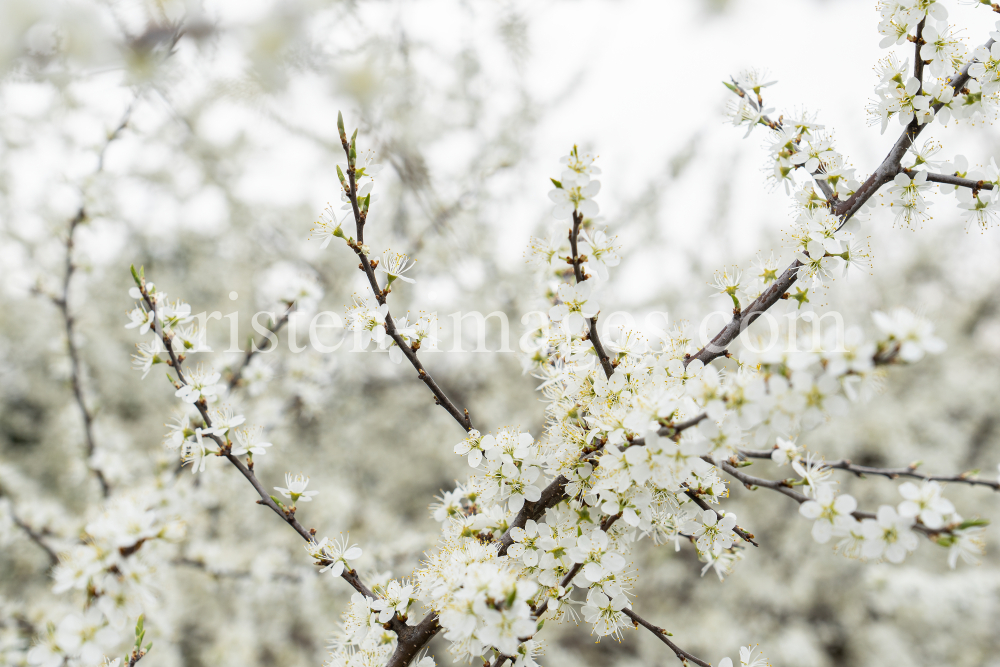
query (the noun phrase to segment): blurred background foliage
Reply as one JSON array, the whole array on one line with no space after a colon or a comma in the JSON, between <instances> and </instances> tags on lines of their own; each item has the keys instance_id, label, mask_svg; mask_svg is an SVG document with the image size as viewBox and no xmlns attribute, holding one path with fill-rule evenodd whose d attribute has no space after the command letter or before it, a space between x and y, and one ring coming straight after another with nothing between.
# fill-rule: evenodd
<instances>
[{"instance_id":1,"label":"blurred background foliage","mask_svg":"<svg viewBox=\"0 0 1000 667\"><path fill-rule=\"evenodd\" d=\"M350 592L341 581L317 575L296 536L254 503L253 489L221 462L195 478L161 447L163 424L177 406L158 366L144 382L128 367L135 333L124 329L130 263L141 265L159 288L203 311L237 312L242 340L254 311L273 308L283 274L307 274L324 288L316 309L340 312L364 286L348 249L308 242L309 228L329 201L340 208L335 165L343 160L334 122L339 109L384 169L366 236L375 253L389 247L417 258L417 284L393 291L392 311L435 311L445 326L452 311L506 312L517 340L521 313L546 308L545 291L523 261L530 235L548 231L547 177L573 142L602 155L604 223L621 244L623 260L600 296L606 310L661 311L696 322L713 309L706 280L725 264L747 265L757 250L780 252L789 209L784 193L767 190L759 134L746 141L722 123L723 80L738 66L769 65L781 82L774 95L819 110L861 173L873 167L891 140L864 125L877 39L871 3L734 3L710 0L679 6L649 2L78 2L7 0L0 7L0 485L6 507L68 545L101 500L85 459L82 420L72 394L64 321L49 296L61 296L69 223L82 205L88 216L73 238L76 271L69 292L87 405L95 415L96 460L117 492L153 484L173 496L188 533L159 566L158 602L147 614L153 665L301 665L322 663L327 639ZM983 566L947 571L943 551L926 546L899 568L844 560L812 540L793 503L733 486L731 505L761 543L725 582L705 576L691 550L645 545L633 563L643 578L635 605L692 652L715 660L741 644L760 641L774 665L999 665L1000 568L993 532ZM275 445L257 471L272 486L288 471L308 473L321 494L299 516L322 534L348 533L365 549L362 572L407 574L438 533L426 510L433 497L469 473L452 448L462 435L408 368L375 353L289 354L285 330L277 351L260 358L271 381L233 396ZM931 317L950 347L945 355L888 374L882 394L803 440L828 457L893 467L921 459L926 469L947 474L977 468L992 476L1000 459L1000 273L996 230L966 232L944 197L923 230L892 229L890 215L873 215L870 232L875 259L872 275L838 281L812 305L870 329L869 311L903 304ZM426 366L483 431L514 423L540 434L543 407L516 354L423 352ZM28 629L67 602L52 592L44 556L5 515L0 520L0 651L15 657ZM585 628L547 626L544 664L643 665L673 661L652 637L634 633L595 645ZM1000 139L989 127L934 129L950 156L964 150L974 164L998 154ZM996 517L998 500L986 490L951 487L948 493L964 516ZM893 480L842 480L864 507L899 500ZM798 54L828 46L838 85L819 85ZM211 325L212 362L233 365L226 320ZM130 108L129 123L98 168L99 149ZM785 40L772 63L756 44ZM991 27L980 17L968 37L974 45ZM430 646L440 665L450 662L440 637ZM299 341L306 339L306 314L297 320Z\"/></svg>"}]
</instances>

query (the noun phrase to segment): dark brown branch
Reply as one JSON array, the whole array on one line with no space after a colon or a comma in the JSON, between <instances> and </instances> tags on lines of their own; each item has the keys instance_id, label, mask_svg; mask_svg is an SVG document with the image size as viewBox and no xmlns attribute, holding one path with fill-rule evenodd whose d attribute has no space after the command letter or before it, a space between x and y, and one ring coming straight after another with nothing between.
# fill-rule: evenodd
<instances>
[{"instance_id":1,"label":"dark brown branch","mask_svg":"<svg viewBox=\"0 0 1000 667\"><path fill-rule=\"evenodd\" d=\"M390 312L387 312L385 319L385 329L418 374L419 379L424 382L434 395L436 403L444 407L467 432L473 428L472 422L467 410L460 410L423 367L414 348L409 345L398 332ZM350 158L350 147L345 134L341 134L341 139L349 163L348 170L349 186L347 193L355 218L358 241L351 246L360 259L360 266L367 278L379 305L384 305L390 290L389 284L384 290L380 288L369 258L360 247L363 243L363 231L365 219L357 201L356 169Z\"/></svg>"},{"instance_id":2,"label":"dark brown branch","mask_svg":"<svg viewBox=\"0 0 1000 667\"><path fill-rule=\"evenodd\" d=\"M431 612L415 626L403 628L401 632L397 632L399 639L396 648L385 667L404 667L410 663L416 655L437 633L440 629L437 615Z\"/></svg>"},{"instance_id":3,"label":"dark brown branch","mask_svg":"<svg viewBox=\"0 0 1000 667\"><path fill-rule=\"evenodd\" d=\"M261 351L254 341L252 342L246 352L243 360L239 367L235 370L230 379L228 387L231 393L240 383L243 373L254 356ZM270 333L275 334L287 324L290 316L295 309L296 303L289 303L287 308L279 320L267 329ZM269 340L266 334L261 342L263 345L265 340Z\"/></svg>"},{"instance_id":4,"label":"dark brown branch","mask_svg":"<svg viewBox=\"0 0 1000 667\"><path fill-rule=\"evenodd\" d=\"M572 567L560 582L560 587L566 589L578 574L583 567L584 563L575 563ZM612 525L623 515L619 512L618 514L606 516L602 521L600 525L600 530L607 532ZM535 611L534 618L537 620L546 613L549 600L547 599Z\"/></svg>"},{"instance_id":5,"label":"dark brown branch","mask_svg":"<svg viewBox=\"0 0 1000 667\"><path fill-rule=\"evenodd\" d=\"M691 662L701 667L712 667L711 664L683 650L669 639L667 631L652 624L644 619L631 609L627 608L623 608L622 613L629 617L637 627L641 625L653 633L657 638L671 649L679 660L683 663Z\"/></svg>"},{"instance_id":6,"label":"dark brown branch","mask_svg":"<svg viewBox=\"0 0 1000 667\"><path fill-rule=\"evenodd\" d=\"M891 479L896 479L900 477L908 477L927 481L950 482L984 486L1000 492L1000 482L975 478L968 472L950 476L942 475L932 475L918 472L917 465L912 464L906 467L896 468L880 468L853 464L848 458L824 463L824 467L847 471L859 477L870 475L882 476ZM739 454L746 458L769 459L773 450L740 450Z\"/></svg>"},{"instance_id":7,"label":"dark brown branch","mask_svg":"<svg viewBox=\"0 0 1000 667\"><path fill-rule=\"evenodd\" d=\"M704 511L712 511L716 516L718 520L725 516L713 508L699 496L698 490L685 486L684 493ZM734 526L733 530L740 538L758 548L759 544L754 539L754 535L744 530L738 526ZM706 456L702 458L710 463L714 464L714 460L710 457Z\"/></svg>"},{"instance_id":8,"label":"dark brown branch","mask_svg":"<svg viewBox=\"0 0 1000 667\"><path fill-rule=\"evenodd\" d=\"M726 462L718 462L714 464L739 481L750 490L755 490L755 487L766 488L783 494L801 504L811 499L794 490L791 483L787 480L775 480L760 478L746 474L739 469ZM932 538L943 533L950 533L949 528L931 529L918 521L912 526L913 530L924 533L927 537ZM876 519L876 513L856 511L851 514L856 520L871 519Z\"/></svg>"},{"instance_id":9,"label":"dark brown branch","mask_svg":"<svg viewBox=\"0 0 1000 667\"><path fill-rule=\"evenodd\" d=\"M682 432L697 425L707 417L707 413L701 413L693 418L667 426L664 426L657 430L658 435L676 439ZM641 446L645 445L645 437L633 438L630 442L630 446Z\"/></svg>"},{"instance_id":10,"label":"dark brown branch","mask_svg":"<svg viewBox=\"0 0 1000 667\"><path fill-rule=\"evenodd\" d=\"M920 54L922 45L926 42L921 38L926 19L926 15L917 25L915 37L911 38L915 44L915 48L913 72L913 76L918 80L920 85L917 94L923 94L923 73L925 63Z\"/></svg>"},{"instance_id":11,"label":"dark brown branch","mask_svg":"<svg viewBox=\"0 0 1000 667\"><path fill-rule=\"evenodd\" d=\"M950 476L932 475L917 472L916 466L910 466L903 468L879 468L855 465L850 460L844 459L823 464L828 468L845 470L861 477L867 474L883 476L892 479L907 477L929 481L964 483L966 484L986 486L1000 492L1000 482L974 478L968 473Z\"/></svg>"},{"instance_id":12,"label":"dark brown branch","mask_svg":"<svg viewBox=\"0 0 1000 667\"><path fill-rule=\"evenodd\" d=\"M831 207L836 201L836 196L826 179L822 178L824 172L822 163L816 172L809 173L814 182L821 191ZM735 90L740 97L745 97L757 112L761 110L760 103L755 101L749 96L745 90L736 83L734 78L731 88ZM781 117L776 121L765 115L761 115L761 123L776 131L784 126ZM802 165L794 165L794 168L802 167Z\"/></svg>"},{"instance_id":13,"label":"dark brown branch","mask_svg":"<svg viewBox=\"0 0 1000 667\"><path fill-rule=\"evenodd\" d=\"M128 667L133 667L142 659L147 655L146 651L140 648L138 649L133 649L128 661Z\"/></svg>"},{"instance_id":14,"label":"dark brown branch","mask_svg":"<svg viewBox=\"0 0 1000 667\"><path fill-rule=\"evenodd\" d=\"M578 240L580 228L584 217L578 210L574 210L572 217L573 225L569 238L571 249L571 259L577 284L581 283L589 277L583 274L582 266L582 260L578 251ZM614 369L599 337L597 325L597 316L588 319L588 336L592 343L606 377L610 378L613 373Z\"/></svg>"},{"instance_id":15,"label":"dark brown branch","mask_svg":"<svg viewBox=\"0 0 1000 667\"><path fill-rule=\"evenodd\" d=\"M690 357L684 359L685 366L695 358L706 364L724 354L728 345L787 292L797 279L798 268L803 264L796 259L776 281L749 306L736 315L707 345ZM913 142L926 126L919 124L915 118L905 129L881 164L853 195L833 206L833 212L840 217L842 226L884 185L892 180L901 168L901 160ZM954 90L960 90L970 78L968 72L972 59L948 83ZM986 43L986 48L990 48L995 40L991 39ZM939 110L942 104L934 105L935 112Z\"/></svg>"},{"instance_id":16,"label":"dark brown branch","mask_svg":"<svg viewBox=\"0 0 1000 667\"><path fill-rule=\"evenodd\" d=\"M85 210L82 206L70 222L66 245L66 267L63 286L63 296L55 301L61 312L63 317L70 362L71 385L74 397L83 418L86 446L87 465L99 483L103 497L109 497L110 487L102 471L94 465L92 460L96 447L93 429L93 416L87 405L83 394L80 355L76 345L74 327L75 319L70 309L69 300L70 283L76 268L72 258L74 243L74 235L77 228L86 218Z\"/></svg>"},{"instance_id":17,"label":"dark brown branch","mask_svg":"<svg viewBox=\"0 0 1000 667\"><path fill-rule=\"evenodd\" d=\"M927 172L927 181L967 188L974 190L993 190L995 186L990 182L981 180L977 181L952 175L942 174L936 174ZM906 170L906 172L911 178L915 177L918 172L914 170Z\"/></svg>"}]
</instances>

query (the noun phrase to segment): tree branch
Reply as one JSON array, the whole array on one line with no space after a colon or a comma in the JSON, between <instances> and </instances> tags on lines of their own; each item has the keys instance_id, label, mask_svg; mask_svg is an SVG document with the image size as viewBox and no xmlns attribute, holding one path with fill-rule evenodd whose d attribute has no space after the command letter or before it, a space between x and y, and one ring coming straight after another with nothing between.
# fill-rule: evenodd
<instances>
[{"instance_id":1,"label":"tree branch","mask_svg":"<svg viewBox=\"0 0 1000 667\"><path fill-rule=\"evenodd\" d=\"M796 259L773 284L753 302L739 313L705 346L695 354L684 359L685 366L696 358L706 364L724 354L726 346L780 299L796 280L800 262ZM842 226L875 194L881 186L891 181L900 170L900 163L906 151L927 125L918 125L915 118L907 127L879 166L854 194L832 207L833 212L840 217ZM962 70L950 79L949 85L957 91L969 80L968 70L974 60L970 60L963 66ZM995 40L991 39L985 44L988 49ZM942 105L933 106L936 112Z\"/></svg>"},{"instance_id":2,"label":"tree branch","mask_svg":"<svg viewBox=\"0 0 1000 667\"><path fill-rule=\"evenodd\" d=\"M750 490L755 490L754 487L765 488L781 493L801 504L811 499L793 489L790 483L786 480L774 480L755 477L747 474L726 462L714 462L714 464L739 481ZM911 527L917 531L923 533L930 538L945 533L951 533L950 529L930 529L918 521ZM877 514L870 512L855 511L851 515L859 521L865 519L876 519Z\"/></svg>"},{"instance_id":3,"label":"tree branch","mask_svg":"<svg viewBox=\"0 0 1000 667\"><path fill-rule=\"evenodd\" d=\"M986 486L1000 492L1000 482L976 478L969 472L949 476L943 475L934 475L918 472L916 463L906 467L894 468L880 468L853 464L848 458L824 463L824 467L847 471L859 477L870 475L882 476L891 479L906 477L930 481L962 483L972 485ZM746 458L765 459L770 459L772 450L739 450L740 455Z\"/></svg>"},{"instance_id":4,"label":"tree branch","mask_svg":"<svg viewBox=\"0 0 1000 667\"><path fill-rule=\"evenodd\" d=\"M218 455L226 458L244 477L253 487L259 497L256 502L269 508L294 530L309 544L316 544L315 529L305 529L295 517L295 508L280 508L254 473L252 466L247 466L236 456L231 453L231 444L213 433L206 436L214 441L219 447ZM175 354L170 337L163 330L159 317L153 317L153 324L156 334L160 337L170 357L169 364L177 374L179 383L184 385L188 384L183 372L182 365L184 360ZM357 591L368 598L377 599L376 595L363 583L355 570L346 568L340 576ZM199 412L207 428L212 428L212 423L206 401L202 398L193 404ZM152 312L156 312L156 304L147 291L144 282L138 287L145 302ZM399 635L407 626L395 613L388 624ZM322 564L331 564L325 558Z\"/></svg>"},{"instance_id":5,"label":"tree branch","mask_svg":"<svg viewBox=\"0 0 1000 667\"><path fill-rule=\"evenodd\" d=\"M578 253L578 237L583 218L582 213L575 209L572 216L573 225L569 238L572 254L571 259L577 284L581 283L589 277L584 274L582 268L583 261ZM589 338L592 343L606 377L610 378L614 371L613 367L599 337L597 326L597 316L588 319Z\"/></svg>"},{"instance_id":6,"label":"tree branch","mask_svg":"<svg viewBox=\"0 0 1000 667\"><path fill-rule=\"evenodd\" d=\"M70 285L77 268L73 260L73 253L76 229L88 219L85 207L82 203L75 216L70 220L66 243L66 254L65 269L61 297L51 297L63 317L70 361L71 384L74 397L83 417L85 435L87 464L99 483L103 497L109 497L110 487L102 471L94 465L92 459L96 449L96 444L93 429L93 415L87 406L83 392L80 354L75 341L75 319L70 308ZM107 137L98 154L98 160L94 176L103 172L106 153L109 147L122 133L127 126L136 102L137 97L130 103L117 126Z\"/></svg>"},{"instance_id":7,"label":"tree branch","mask_svg":"<svg viewBox=\"0 0 1000 667\"><path fill-rule=\"evenodd\" d=\"M693 655L682 649L670 640L667 631L652 624L644 619L631 609L627 608L623 608L622 613L629 617L637 627L641 625L654 634L657 638L671 649L679 660L683 663L691 662L701 667L712 667L711 664Z\"/></svg>"},{"instance_id":8,"label":"tree branch","mask_svg":"<svg viewBox=\"0 0 1000 667\"><path fill-rule=\"evenodd\" d=\"M704 500L700 498L698 491L689 487L684 487L684 493L704 511L712 511L716 516L718 520L725 516L707 504ZM738 526L734 526L733 530L740 538L758 548L759 544L754 539L754 535L744 530ZM714 463L713 459L706 455L703 459L710 463Z\"/></svg>"},{"instance_id":9,"label":"tree branch","mask_svg":"<svg viewBox=\"0 0 1000 667\"><path fill-rule=\"evenodd\" d=\"M451 400L431 376L423 367L417 356L416 350L409 345L398 333L390 312L387 312L385 319L385 329L418 374L419 379L424 382L434 395L436 403L444 407L467 432L473 428L472 422L467 410L460 410ZM355 218L358 241L351 246L360 259L359 267L365 274L380 306L385 304L390 288L388 284L384 290L380 289L372 266L367 256L360 246L363 245L363 230L366 219L359 207L357 198L356 171L353 161L350 156L350 146L345 133L341 137L344 150L348 157L348 168L349 188L347 193Z\"/></svg>"},{"instance_id":10,"label":"tree branch","mask_svg":"<svg viewBox=\"0 0 1000 667\"><path fill-rule=\"evenodd\" d=\"M29 538L33 542L45 552L49 559L51 568L59 564L59 559L58 555L55 551L45 540L42 534L33 529L30 525L23 521L15 512L11 503L10 514L11 518L14 524L18 526Z\"/></svg>"},{"instance_id":11,"label":"tree branch","mask_svg":"<svg viewBox=\"0 0 1000 667\"><path fill-rule=\"evenodd\" d=\"M920 54L922 45L926 43L922 38L922 33L926 20L926 15L917 25L915 37L911 38L915 45L915 49L913 71L913 76L919 81L920 85L917 94L922 94L923 90L923 72L925 64Z\"/></svg>"},{"instance_id":12,"label":"tree branch","mask_svg":"<svg viewBox=\"0 0 1000 667\"><path fill-rule=\"evenodd\" d=\"M969 188L974 191L983 190L993 190L995 186L991 183L983 180L976 181L951 175L943 174L936 174L927 172L927 181ZM907 169L903 171L912 179L919 172Z\"/></svg>"}]
</instances>

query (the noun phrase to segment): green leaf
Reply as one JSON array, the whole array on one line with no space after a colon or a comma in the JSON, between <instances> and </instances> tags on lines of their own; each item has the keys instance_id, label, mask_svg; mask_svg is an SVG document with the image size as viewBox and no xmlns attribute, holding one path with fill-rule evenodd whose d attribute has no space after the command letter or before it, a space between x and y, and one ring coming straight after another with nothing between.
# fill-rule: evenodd
<instances>
[{"instance_id":1,"label":"green leaf","mask_svg":"<svg viewBox=\"0 0 1000 667\"><path fill-rule=\"evenodd\" d=\"M958 527L959 530L970 528L972 527L985 526L989 524L989 521L985 519L967 519L962 522Z\"/></svg>"},{"instance_id":2,"label":"green leaf","mask_svg":"<svg viewBox=\"0 0 1000 667\"><path fill-rule=\"evenodd\" d=\"M557 180L553 178L550 178L550 180L556 188L561 189L563 189L563 186L560 181Z\"/></svg>"},{"instance_id":3,"label":"green leaf","mask_svg":"<svg viewBox=\"0 0 1000 667\"><path fill-rule=\"evenodd\" d=\"M338 177L342 184L346 187L347 185L346 179L340 166L338 164L336 168L337 170Z\"/></svg>"},{"instance_id":4,"label":"green leaf","mask_svg":"<svg viewBox=\"0 0 1000 667\"><path fill-rule=\"evenodd\" d=\"M338 111L338 115L337 124L340 137L342 141L346 141L346 133L343 119L342 112Z\"/></svg>"},{"instance_id":5,"label":"green leaf","mask_svg":"<svg viewBox=\"0 0 1000 667\"><path fill-rule=\"evenodd\" d=\"M152 641L145 646L145 653L149 653L153 644Z\"/></svg>"},{"instance_id":6,"label":"green leaf","mask_svg":"<svg viewBox=\"0 0 1000 667\"><path fill-rule=\"evenodd\" d=\"M132 276L137 286L141 288L142 284L140 276L138 272L134 266L134 264L130 264L130 269Z\"/></svg>"},{"instance_id":7,"label":"green leaf","mask_svg":"<svg viewBox=\"0 0 1000 667\"><path fill-rule=\"evenodd\" d=\"M135 629L135 635L138 636L143 633L144 629L144 614L141 614L138 618L137 623Z\"/></svg>"},{"instance_id":8,"label":"green leaf","mask_svg":"<svg viewBox=\"0 0 1000 667\"><path fill-rule=\"evenodd\" d=\"M733 85L728 82L724 81L722 83L731 91L738 94L738 89Z\"/></svg>"}]
</instances>

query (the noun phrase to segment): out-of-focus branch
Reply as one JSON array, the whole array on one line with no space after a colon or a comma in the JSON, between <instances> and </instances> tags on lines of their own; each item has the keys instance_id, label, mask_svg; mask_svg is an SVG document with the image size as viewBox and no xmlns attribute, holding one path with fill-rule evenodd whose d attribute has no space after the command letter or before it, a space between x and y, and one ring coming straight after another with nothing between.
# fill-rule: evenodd
<instances>
[{"instance_id":1,"label":"out-of-focus branch","mask_svg":"<svg viewBox=\"0 0 1000 667\"><path fill-rule=\"evenodd\" d=\"M101 488L103 497L109 497L110 487L102 471L94 465L92 460L96 447L93 429L93 414L87 406L83 392L80 354L75 342L75 320L70 303L70 292L71 282L77 268L73 258L75 234L80 224L87 220L86 205L82 204L70 222L67 234L65 269L61 296L52 297L52 301L59 309L63 318L70 360L71 384L75 400L83 416L86 445L87 464L91 469ZM103 172L106 153L109 147L122 133L128 124L135 105L134 100L127 108L115 129L108 135L99 152L95 175Z\"/></svg>"},{"instance_id":2,"label":"out-of-focus branch","mask_svg":"<svg viewBox=\"0 0 1000 667\"><path fill-rule=\"evenodd\" d=\"M210 569L205 561L184 557L171 561L173 564L203 571L214 579L245 579L253 576L252 572L248 571L218 571ZM278 572L272 575L272 579L277 580L298 583L302 582L302 577L291 574Z\"/></svg>"},{"instance_id":3,"label":"out-of-focus branch","mask_svg":"<svg viewBox=\"0 0 1000 667\"><path fill-rule=\"evenodd\" d=\"M712 667L711 664L682 649L669 639L669 633L665 630L656 626L644 619L631 609L627 608L623 608L622 613L629 617L637 627L641 625L647 629L662 642L670 648L681 662L685 664L689 662L693 663L701 667Z\"/></svg>"},{"instance_id":4,"label":"out-of-focus branch","mask_svg":"<svg viewBox=\"0 0 1000 667\"><path fill-rule=\"evenodd\" d=\"M58 565L59 561L58 555L55 551L47 542L42 534L37 531L19 517L11 506L10 511L10 515L13 522L16 525L25 533L27 537L44 551L48 557L52 567Z\"/></svg>"},{"instance_id":5,"label":"out-of-focus branch","mask_svg":"<svg viewBox=\"0 0 1000 667\"><path fill-rule=\"evenodd\" d=\"M252 342L246 352L243 360L239 367L235 370L229 382L228 388L231 393L240 383L243 373L249 364L251 360L261 349L254 343ZM292 301L288 306L282 316L271 326L267 330L270 334L275 334L287 324L290 316L295 309L296 304ZM266 334L262 340L269 340Z\"/></svg>"}]
</instances>

